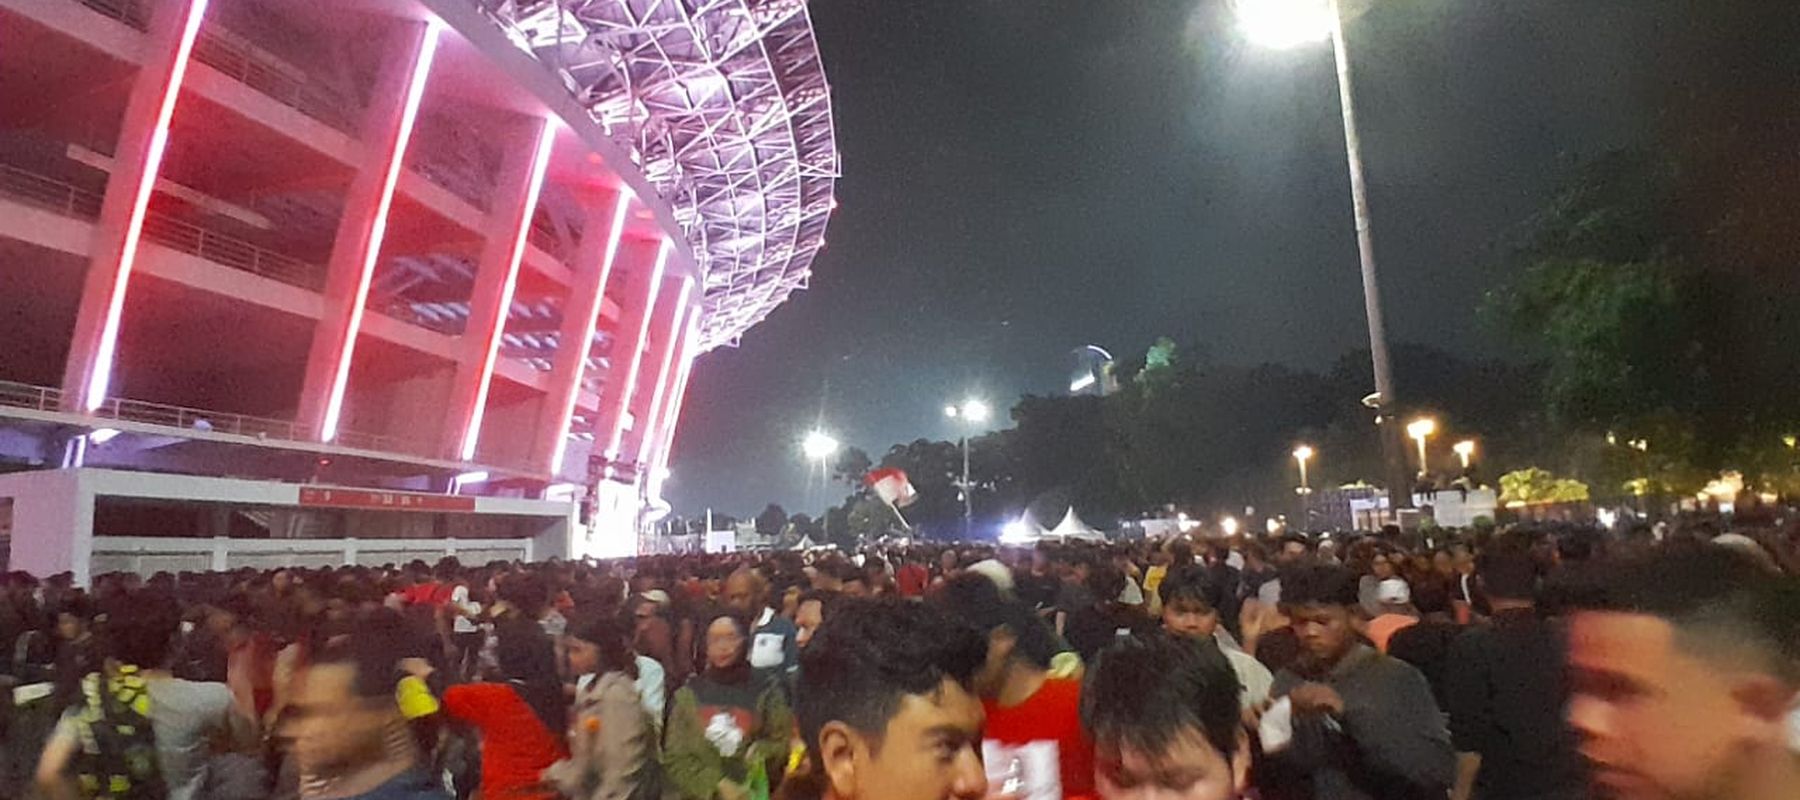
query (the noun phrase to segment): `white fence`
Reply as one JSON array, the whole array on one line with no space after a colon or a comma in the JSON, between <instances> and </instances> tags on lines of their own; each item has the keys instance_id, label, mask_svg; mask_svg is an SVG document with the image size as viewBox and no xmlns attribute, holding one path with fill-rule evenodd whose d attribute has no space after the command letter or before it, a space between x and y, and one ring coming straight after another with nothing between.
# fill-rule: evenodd
<instances>
[{"instance_id":1,"label":"white fence","mask_svg":"<svg viewBox=\"0 0 1800 800\"><path fill-rule=\"evenodd\" d=\"M120 571L146 576L162 571L222 571L243 568L266 569L352 565L403 564L416 558L430 563L451 554L466 564L483 564L497 560L532 560L534 548L532 539L236 539L230 538L112 537L94 537L90 569L93 576Z\"/></svg>"}]
</instances>

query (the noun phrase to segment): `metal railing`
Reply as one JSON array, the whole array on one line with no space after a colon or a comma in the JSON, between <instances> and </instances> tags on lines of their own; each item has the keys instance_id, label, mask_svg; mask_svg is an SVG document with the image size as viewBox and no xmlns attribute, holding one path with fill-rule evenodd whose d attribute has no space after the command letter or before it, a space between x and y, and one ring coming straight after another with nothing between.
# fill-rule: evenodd
<instances>
[{"instance_id":1,"label":"metal railing","mask_svg":"<svg viewBox=\"0 0 1800 800\"><path fill-rule=\"evenodd\" d=\"M0 193L67 216L90 220L98 218L101 202L101 195L78 188L70 184L0 163Z\"/></svg>"},{"instance_id":2,"label":"metal railing","mask_svg":"<svg viewBox=\"0 0 1800 800\"><path fill-rule=\"evenodd\" d=\"M203 27L194 47L193 57L237 81L257 90L274 100L342 132L354 133L356 113L342 102L307 79L296 76L229 37ZM147 30L150 12L143 0L74 0L89 9L141 31Z\"/></svg>"},{"instance_id":3,"label":"metal railing","mask_svg":"<svg viewBox=\"0 0 1800 800\"><path fill-rule=\"evenodd\" d=\"M262 276L304 289L319 291L324 287L324 269L292 257L270 251L239 239L217 233L169 216L152 213L146 217L143 227L143 237L149 241L230 267Z\"/></svg>"},{"instance_id":4,"label":"metal railing","mask_svg":"<svg viewBox=\"0 0 1800 800\"><path fill-rule=\"evenodd\" d=\"M258 246L243 240L214 232L154 210L145 216L143 235L146 240L226 266L313 291L322 290L324 282L324 268ZM92 221L99 216L101 196L59 180L0 163L0 193L67 216Z\"/></svg>"},{"instance_id":5,"label":"metal railing","mask_svg":"<svg viewBox=\"0 0 1800 800\"><path fill-rule=\"evenodd\" d=\"M224 412L120 398L110 398L91 413L96 418L126 421L191 431L207 432L295 442L316 442L311 426L295 421ZM60 389L0 380L0 406L47 412L62 412L63 393ZM333 443L343 447L399 453L404 441L395 437L340 430Z\"/></svg>"}]
</instances>

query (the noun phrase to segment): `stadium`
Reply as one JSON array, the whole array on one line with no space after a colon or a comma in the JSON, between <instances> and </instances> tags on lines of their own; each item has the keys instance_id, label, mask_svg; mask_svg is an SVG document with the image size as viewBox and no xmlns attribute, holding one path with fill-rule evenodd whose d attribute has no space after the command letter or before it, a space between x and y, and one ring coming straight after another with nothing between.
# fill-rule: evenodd
<instances>
[{"instance_id":1,"label":"stadium","mask_svg":"<svg viewBox=\"0 0 1800 800\"><path fill-rule=\"evenodd\" d=\"M731 345L806 283L832 211L837 162L828 88L803 0L0 0L0 473L0 559L34 574L168 571L391 563L455 555L465 562L632 554L657 514L691 374L703 353Z\"/></svg>"}]
</instances>

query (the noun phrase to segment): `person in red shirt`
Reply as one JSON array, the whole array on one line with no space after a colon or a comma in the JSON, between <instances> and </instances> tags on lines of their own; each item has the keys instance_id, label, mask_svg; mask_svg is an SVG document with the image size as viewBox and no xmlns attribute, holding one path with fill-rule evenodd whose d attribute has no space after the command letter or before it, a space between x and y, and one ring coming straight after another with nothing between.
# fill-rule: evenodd
<instances>
[{"instance_id":1,"label":"person in red shirt","mask_svg":"<svg viewBox=\"0 0 1800 800\"><path fill-rule=\"evenodd\" d=\"M908 553L898 557L904 562L897 570L895 581L898 593L903 598L916 598L923 597L931 582L930 570L920 563L916 555Z\"/></svg>"},{"instance_id":2,"label":"person in red shirt","mask_svg":"<svg viewBox=\"0 0 1800 800\"><path fill-rule=\"evenodd\" d=\"M951 614L986 634L988 641L986 660L973 679L987 715L983 751L991 792L1032 800L1094 797L1094 755L1092 743L1082 728L1080 714L1081 685L1079 679L1052 677L1048 668L1057 646L1046 624L1020 603L1006 599L989 579L970 573L953 578L940 589L935 599Z\"/></svg>"},{"instance_id":3,"label":"person in red shirt","mask_svg":"<svg viewBox=\"0 0 1800 800\"><path fill-rule=\"evenodd\" d=\"M481 775L480 796L486 800L555 800L559 795L544 782L543 771L568 756L562 736L567 724L567 711L556 669L553 645L535 624L517 620L500 628L497 655L503 682L452 685L442 690L442 703L445 713L478 729L481 735ZM430 668L413 659L407 668L422 677L430 675Z\"/></svg>"}]
</instances>

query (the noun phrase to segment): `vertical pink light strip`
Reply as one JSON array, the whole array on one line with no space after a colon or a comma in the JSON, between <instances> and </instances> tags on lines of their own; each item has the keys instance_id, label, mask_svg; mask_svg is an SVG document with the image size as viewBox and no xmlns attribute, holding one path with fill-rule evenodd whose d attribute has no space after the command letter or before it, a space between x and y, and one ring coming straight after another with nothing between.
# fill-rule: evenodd
<instances>
[{"instance_id":1,"label":"vertical pink light strip","mask_svg":"<svg viewBox=\"0 0 1800 800\"><path fill-rule=\"evenodd\" d=\"M650 284L644 303L641 322L630 353L629 365L623 374L625 381L619 394L616 420L604 451L606 459L614 459L618 455L632 396L635 391L645 343L660 291L666 265L672 249L670 241L665 238L661 243L650 278Z\"/></svg>"},{"instance_id":2,"label":"vertical pink light strip","mask_svg":"<svg viewBox=\"0 0 1800 800\"><path fill-rule=\"evenodd\" d=\"M368 244L353 297L343 342L334 372L320 431L320 441L330 442L336 437L351 365L373 275L384 239L393 197L404 162L404 158L413 130L429 73L439 44L441 23L436 18L428 18L422 35L419 54L407 87L393 155L386 171Z\"/></svg>"},{"instance_id":3,"label":"vertical pink light strip","mask_svg":"<svg viewBox=\"0 0 1800 800\"><path fill-rule=\"evenodd\" d=\"M692 371L697 355L696 351L700 336L701 311L697 308L689 323L690 327L685 339L678 374L673 386L673 393L666 408L665 417L661 424L657 451L651 465L649 490L650 496L660 498L676 432Z\"/></svg>"},{"instance_id":4,"label":"vertical pink light strip","mask_svg":"<svg viewBox=\"0 0 1800 800\"><path fill-rule=\"evenodd\" d=\"M104 403L108 391L122 318L123 307L141 238L142 228L167 145L172 117L209 0L189 0L187 16L183 24L169 81L159 106L147 151L146 161L134 193L123 244L94 360L86 384L82 407L89 412L96 410Z\"/></svg>"},{"instance_id":5,"label":"vertical pink light strip","mask_svg":"<svg viewBox=\"0 0 1800 800\"><path fill-rule=\"evenodd\" d=\"M550 473L555 476L561 472L566 452L568 435L575 409L581 394L579 376L584 372L604 301L604 297L620 246L627 216L633 197L630 191L621 187L614 209L596 289L598 296L593 304L593 310L583 327L585 334L578 342L560 342L558 346L578 348L579 356L575 361L576 377L574 390L570 392L564 406L560 411L559 432L551 458Z\"/></svg>"},{"instance_id":6,"label":"vertical pink light strip","mask_svg":"<svg viewBox=\"0 0 1800 800\"><path fill-rule=\"evenodd\" d=\"M531 167L527 193L513 240L506 276L498 303L499 314L489 334L476 399L466 424L461 447L461 458L466 461L473 458L477 447L500 345L515 292L520 268L528 240L529 228L535 212L557 133L555 120L551 118L546 120L541 130Z\"/></svg>"},{"instance_id":7,"label":"vertical pink light strip","mask_svg":"<svg viewBox=\"0 0 1800 800\"><path fill-rule=\"evenodd\" d=\"M665 338L663 350L649 406L644 420L638 426L639 445L636 460L640 463L647 463L647 459L659 430L662 403L674 376L671 369L676 352L685 337L690 311L687 305L694 281L691 277L683 278L682 286L674 306L676 316Z\"/></svg>"}]
</instances>

